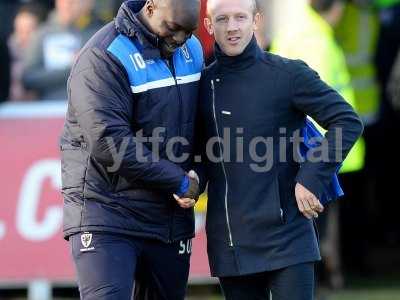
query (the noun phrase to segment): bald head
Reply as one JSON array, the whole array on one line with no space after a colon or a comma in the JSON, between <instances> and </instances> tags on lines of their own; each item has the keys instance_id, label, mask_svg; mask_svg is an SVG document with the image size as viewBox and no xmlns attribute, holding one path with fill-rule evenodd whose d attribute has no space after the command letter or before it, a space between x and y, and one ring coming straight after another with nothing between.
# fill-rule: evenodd
<instances>
[{"instance_id":1,"label":"bald head","mask_svg":"<svg viewBox=\"0 0 400 300\"><path fill-rule=\"evenodd\" d=\"M159 46L163 56L167 57L172 55L178 47L182 46L191 35L193 31L197 29L200 12L200 0L147 0L139 15L141 20L151 32L158 36L160 40Z\"/></svg>"},{"instance_id":2,"label":"bald head","mask_svg":"<svg viewBox=\"0 0 400 300\"><path fill-rule=\"evenodd\" d=\"M173 11L174 17L177 18L186 18L187 21L192 20L192 23L197 22L199 17L200 11L200 0L154 0L146 2L146 4L151 3L154 5L154 9L158 9L166 11ZM145 6L144 10L147 7Z\"/></svg>"},{"instance_id":3,"label":"bald head","mask_svg":"<svg viewBox=\"0 0 400 300\"><path fill-rule=\"evenodd\" d=\"M172 8L172 9L181 11L187 13L195 14L199 14L200 10L200 0L153 0L153 3L154 1L156 7L163 8Z\"/></svg>"},{"instance_id":4,"label":"bald head","mask_svg":"<svg viewBox=\"0 0 400 300\"><path fill-rule=\"evenodd\" d=\"M197 24L200 16L200 0L160 0L166 2L163 4L166 4L169 8L174 10L178 16L187 18L187 22L191 22Z\"/></svg>"}]
</instances>

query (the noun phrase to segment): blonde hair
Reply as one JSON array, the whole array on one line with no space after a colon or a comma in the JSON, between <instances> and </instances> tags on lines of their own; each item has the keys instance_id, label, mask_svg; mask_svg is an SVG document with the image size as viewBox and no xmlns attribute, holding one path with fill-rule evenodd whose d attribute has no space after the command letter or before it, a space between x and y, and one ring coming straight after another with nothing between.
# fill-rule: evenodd
<instances>
[{"instance_id":1,"label":"blonde hair","mask_svg":"<svg viewBox=\"0 0 400 300\"><path fill-rule=\"evenodd\" d=\"M250 0L252 3L252 7L253 15L257 14L259 11L259 6L256 0ZM210 7L209 3L213 1L216 1L214 0L207 0L207 12L206 10L207 17L210 17L211 14Z\"/></svg>"}]
</instances>

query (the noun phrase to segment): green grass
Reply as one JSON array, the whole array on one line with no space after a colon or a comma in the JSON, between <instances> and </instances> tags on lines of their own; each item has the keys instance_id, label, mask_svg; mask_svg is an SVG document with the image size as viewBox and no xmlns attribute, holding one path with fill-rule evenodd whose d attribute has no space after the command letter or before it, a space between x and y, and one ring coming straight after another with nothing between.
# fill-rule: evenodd
<instances>
[{"instance_id":1,"label":"green grass","mask_svg":"<svg viewBox=\"0 0 400 300\"><path fill-rule=\"evenodd\" d=\"M400 300L400 290L383 289L381 290L348 290L336 293L326 297L322 298L316 298L316 300L363 300ZM207 297L191 297L186 300L223 300L223 297L213 296Z\"/></svg>"},{"instance_id":2,"label":"green grass","mask_svg":"<svg viewBox=\"0 0 400 300\"><path fill-rule=\"evenodd\" d=\"M337 292L324 292L320 293L320 297L317 297L316 300L400 300L400 287L398 282L397 286L391 287L388 284L385 288L381 287L375 288L377 287L368 288L364 286L363 288L347 289ZM188 297L187 300L224 300L221 296L210 296L196 296Z\"/></svg>"},{"instance_id":3,"label":"green grass","mask_svg":"<svg viewBox=\"0 0 400 300\"><path fill-rule=\"evenodd\" d=\"M376 289L370 290L365 289L361 290L347 290L335 293L331 297L327 297L327 300L400 300L400 289Z\"/></svg>"}]
</instances>

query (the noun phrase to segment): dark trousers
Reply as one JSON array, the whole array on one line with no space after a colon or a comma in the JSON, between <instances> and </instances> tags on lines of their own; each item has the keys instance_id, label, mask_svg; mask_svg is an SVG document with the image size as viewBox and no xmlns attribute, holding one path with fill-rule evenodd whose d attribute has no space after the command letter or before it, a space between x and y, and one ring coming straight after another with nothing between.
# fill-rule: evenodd
<instances>
[{"instance_id":1,"label":"dark trousers","mask_svg":"<svg viewBox=\"0 0 400 300\"><path fill-rule=\"evenodd\" d=\"M184 300L189 272L191 245L191 240L186 240L175 243L169 244L154 240L137 238L129 236L107 233L92 232L88 233L76 234L70 237L71 250L76 269L81 299L86 300L129 300L133 299L162 300Z\"/></svg>"},{"instance_id":2,"label":"dark trousers","mask_svg":"<svg viewBox=\"0 0 400 300\"><path fill-rule=\"evenodd\" d=\"M226 300L232 300L310 300L314 299L314 263L304 263L273 271L254 274L244 276L230 277L224 277L220 278L220 283Z\"/></svg>"}]
</instances>

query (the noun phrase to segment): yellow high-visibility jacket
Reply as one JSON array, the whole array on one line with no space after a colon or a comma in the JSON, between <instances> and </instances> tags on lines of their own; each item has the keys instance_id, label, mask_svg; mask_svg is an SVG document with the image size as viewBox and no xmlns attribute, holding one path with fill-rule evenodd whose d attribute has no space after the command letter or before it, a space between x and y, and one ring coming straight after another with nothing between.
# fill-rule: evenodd
<instances>
[{"instance_id":1,"label":"yellow high-visibility jacket","mask_svg":"<svg viewBox=\"0 0 400 300\"><path fill-rule=\"evenodd\" d=\"M353 89L350 82L350 77L343 52L336 42L333 30L327 22L306 3L304 7L296 12L297 19L289 20L285 27L279 29L276 36L273 40L271 52L278 54L284 57L303 60L312 68L319 73L321 79L336 90L357 110ZM345 160L341 169L342 173L358 171L362 169L364 165L365 153L365 145L364 141L361 137L354 146Z\"/></svg>"},{"instance_id":2,"label":"yellow high-visibility jacket","mask_svg":"<svg viewBox=\"0 0 400 300\"><path fill-rule=\"evenodd\" d=\"M361 7L349 2L345 6L343 15L339 23L335 28L336 39L343 50L346 58L346 61L351 78L351 84L354 90L357 111L366 126L370 125L376 122L378 118L380 106L380 90L376 78L376 69L373 61L379 32L379 20L376 11L369 7Z\"/></svg>"}]
</instances>

